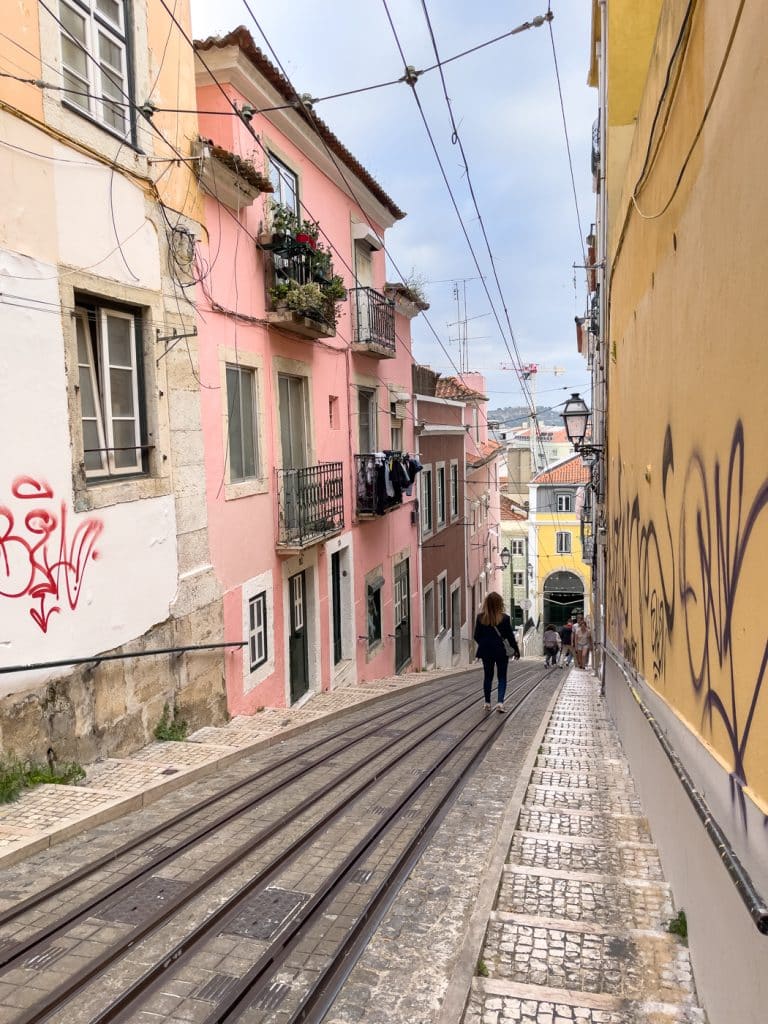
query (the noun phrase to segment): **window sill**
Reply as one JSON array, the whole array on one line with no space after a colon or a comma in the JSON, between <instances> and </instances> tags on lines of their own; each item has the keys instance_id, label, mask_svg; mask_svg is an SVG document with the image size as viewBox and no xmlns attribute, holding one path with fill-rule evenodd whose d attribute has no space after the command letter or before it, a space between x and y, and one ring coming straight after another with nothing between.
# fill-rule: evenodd
<instances>
[{"instance_id":1,"label":"window sill","mask_svg":"<svg viewBox=\"0 0 768 1024\"><path fill-rule=\"evenodd\" d=\"M83 512L108 507L114 505L165 496L173 493L169 477L134 477L129 479L105 481L99 483L93 482L77 487L74 498L74 511Z\"/></svg>"},{"instance_id":2,"label":"window sill","mask_svg":"<svg viewBox=\"0 0 768 1024\"><path fill-rule=\"evenodd\" d=\"M224 491L224 501L236 500L258 494L268 493L269 487L269 483L267 478L255 478L226 484Z\"/></svg>"}]
</instances>

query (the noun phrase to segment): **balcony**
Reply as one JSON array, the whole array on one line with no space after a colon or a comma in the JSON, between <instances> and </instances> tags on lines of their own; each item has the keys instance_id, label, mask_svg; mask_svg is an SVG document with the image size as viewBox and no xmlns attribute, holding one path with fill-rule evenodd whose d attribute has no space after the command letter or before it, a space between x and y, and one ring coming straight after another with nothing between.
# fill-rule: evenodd
<instances>
[{"instance_id":1,"label":"balcony","mask_svg":"<svg viewBox=\"0 0 768 1024\"><path fill-rule=\"evenodd\" d=\"M353 331L354 329L353 351L366 353L377 358L394 358L396 353L394 301L369 287L357 287L351 289L354 305Z\"/></svg>"},{"instance_id":2,"label":"balcony","mask_svg":"<svg viewBox=\"0 0 768 1024\"><path fill-rule=\"evenodd\" d=\"M361 454L355 456L355 474L356 512L359 517L370 517L383 515L391 509L402 505L403 497L402 488L398 485L393 496L387 495L383 463L373 454ZM387 453L399 459L401 453Z\"/></svg>"},{"instance_id":3,"label":"balcony","mask_svg":"<svg viewBox=\"0 0 768 1024\"><path fill-rule=\"evenodd\" d=\"M319 240L319 228L313 221L299 221L294 214L277 203L272 206L273 232L259 238L259 247L265 257L268 303L267 320L270 325L308 340L335 337L340 303L348 297L342 278L334 274L331 256Z\"/></svg>"},{"instance_id":4,"label":"balcony","mask_svg":"<svg viewBox=\"0 0 768 1024\"><path fill-rule=\"evenodd\" d=\"M343 464L339 461L295 469L278 470L278 547L286 553L294 552L325 540L344 528L343 488Z\"/></svg>"}]
</instances>

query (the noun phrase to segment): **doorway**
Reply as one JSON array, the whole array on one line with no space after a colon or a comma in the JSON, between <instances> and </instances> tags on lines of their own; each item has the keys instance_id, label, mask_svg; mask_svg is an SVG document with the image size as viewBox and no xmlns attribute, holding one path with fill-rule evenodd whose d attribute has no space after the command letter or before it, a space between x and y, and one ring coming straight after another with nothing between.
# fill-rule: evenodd
<instances>
[{"instance_id":1,"label":"doorway","mask_svg":"<svg viewBox=\"0 0 768 1024\"><path fill-rule=\"evenodd\" d=\"M333 664L337 666L342 659L343 653L342 624L341 595L341 552L332 552L331 563L332 620L333 644Z\"/></svg>"},{"instance_id":2,"label":"doorway","mask_svg":"<svg viewBox=\"0 0 768 1024\"><path fill-rule=\"evenodd\" d=\"M584 611L585 600L584 586L581 580L575 573L567 571L559 571L551 574L544 583L543 600L543 622L544 628L551 623L557 628L564 624L571 616Z\"/></svg>"},{"instance_id":3,"label":"doorway","mask_svg":"<svg viewBox=\"0 0 768 1024\"><path fill-rule=\"evenodd\" d=\"M290 619L289 646L290 694L291 704L297 701L309 690L308 655L306 612L306 571L302 571L288 578Z\"/></svg>"},{"instance_id":4,"label":"doorway","mask_svg":"<svg viewBox=\"0 0 768 1024\"><path fill-rule=\"evenodd\" d=\"M425 661L426 665L435 665L435 615L434 592L434 585L430 584L426 589L424 593L424 628L425 650Z\"/></svg>"},{"instance_id":5,"label":"doorway","mask_svg":"<svg viewBox=\"0 0 768 1024\"><path fill-rule=\"evenodd\" d=\"M400 672L410 660L411 654L409 579L409 560L406 558L395 566L394 575L394 604L395 648L395 671Z\"/></svg>"},{"instance_id":6,"label":"doorway","mask_svg":"<svg viewBox=\"0 0 768 1024\"><path fill-rule=\"evenodd\" d=\"M451 592L451 623L452 655L455 657L461 654L461 591L458 585Z\"/></svg>"}]
</instances>

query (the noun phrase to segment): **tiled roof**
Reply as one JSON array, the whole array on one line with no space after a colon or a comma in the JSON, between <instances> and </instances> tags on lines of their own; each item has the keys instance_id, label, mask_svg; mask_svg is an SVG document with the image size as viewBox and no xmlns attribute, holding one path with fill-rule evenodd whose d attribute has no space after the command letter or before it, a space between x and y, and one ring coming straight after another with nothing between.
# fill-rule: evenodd
<instances>
[{"instance_id":1,"label":"tiled roof","mask_svg":"<svg viewBox=\"0 0 768 1024\"><path fill-rule=\"evenodd\" d=\"M564 427L556 427L540 426L540 433L543 440L548 443L566 443L568 440L566 431ZM530 428L523 428L519 430L515 430L513 436L520 439L528 439L530 436Z\"/></svg>"},{"instance_id":2,"label":"tiled roof","mask_svg":"<svg viewBox=\"0 0 768 1024\"><path fill-rule=\"evenodd\" d=\"M486 441L477 444L477 450L473 453L468 453L466 457L467 464L470 468L474 468L483 465L495 455L502 450L502 446L499 442L493 441Z\"/></svg>"},{"instance_id":3,"label":"tiled roof","mask_svg":"<svg viewBox=\"0 0 768 1024\"><path fill-rule=\"evenodd\" d=\"M531 481L532 484L585 484L589 482L591 477L590 469L584 462L581 456L577 454L570 457L537 474Z\"/></svg>"},{"instance_id":4,"label":"tiled roof","mask_svg":"<svg viewBox=\"0 0 768 1024\"><path fill-rule=\"evenodd\" d=\"M462 401L470 399L488 401L487 396L480 393L464 384L461 380L456 377L442 377L437 381L436 390L436 396L448 399Z\"/></svg>"},{"instance_id":5,"label":"tiled roof","mask_svg":"<svg viewBox=\"0 0 768 1024\"><path fill-rule=\"evenodd\" d=\"M255 67L288 103L296 103L295 110L298 116L302 117L327 145L330 150L357 176L382 205L386 207L396 220L402 219L405 215L368 172L342 143L326 124L315 114L308 111L299 101L295 91L289 82L256 45L246 26L240 26L223 36L210 36L203 40L194 40L195 50L204 52L214 48L222 49L232 45L237 46Z\"/></svg>"},{"instance_id":6,"label":"tiled roof","mask_svg":"<svg viewBox=\"0 0 768 1024\"><path fill-rule=\"evenodd\" d=\"M519 507L514 501L502 493L500 496L500 516L502 521L525 521L528 517Z\"/></svg>"}]
</instances>

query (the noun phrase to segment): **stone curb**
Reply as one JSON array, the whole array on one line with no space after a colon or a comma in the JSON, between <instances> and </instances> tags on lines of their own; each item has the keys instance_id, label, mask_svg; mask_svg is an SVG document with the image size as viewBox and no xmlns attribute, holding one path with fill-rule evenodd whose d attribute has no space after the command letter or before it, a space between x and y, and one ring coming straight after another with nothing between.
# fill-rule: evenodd
<instances>
[{"instance_id":1,"label":"stone curb","mask_svg":"<svg viewBox=\"0 0 768 1024\"><path fill-rule=\"evenodd\" d=\"M492 914L504 867L539 749L558 699L567 679L567 674L559 683L544 714L521 767L518 781L501 822L494 847L490 854L471 918L468 923L462 948L455 963L436 1024L454 1024L461 1020L472 986L478 958L482 949L488 922Z\"/></svg>"},{"instance_id":2,"label":"stone curb","mask_svg":"<svg viewBox=\"0 0 768 1024\"><path fill-rule=\"evenodd\" d=\"M97 808L73 815L60 825L43 831L21 825L5 825L0 817L0 839L12 832L25 833L29 840L11 850L0 852L0 869L10 866L87 830L148 806L170 793L191 783L210 776L239 758L248 756L302 734L318 723L332 721L358 709L375 705L400 693L407 692L438 680L475 671L477 667L471 665L453 668L405 683L396 689L372 694L368 699L356 700L347 706L333 709L326 714L279 729L272 734L231 750L200 765L178 770L174 775L165 779L151 781L143 788L112 800ZM57 786L37 786L29 793L62 788ZM90 792L108 794L108 790L94 786L85 788ZM366 687L350 687L350 693L360 694ZM345 691L329 691L338 694ZM130 757L119 760L131 761Z\"/></svg>"}]
</instances>

